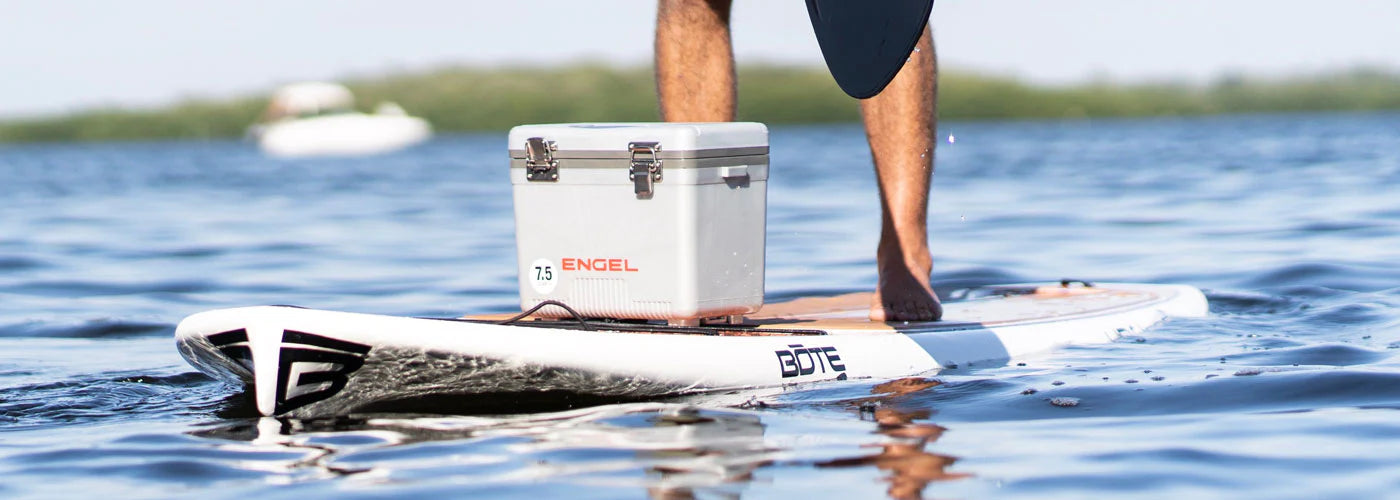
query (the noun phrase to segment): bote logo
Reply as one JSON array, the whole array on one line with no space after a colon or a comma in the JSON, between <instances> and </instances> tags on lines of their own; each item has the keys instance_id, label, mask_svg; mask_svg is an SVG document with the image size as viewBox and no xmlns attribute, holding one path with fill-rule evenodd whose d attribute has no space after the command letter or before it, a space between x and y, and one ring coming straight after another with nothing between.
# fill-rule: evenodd
<instances>
[{"instance_id":1,"label":"bote logo","mask_svg":"<svg viewBox=\"0 0 1400 500\"><path fill-rule=\"evenodd\" d=\"M561 267L563 271L592 271L615 272L636 272L639 270L631 266L628 259L604 258L563 258L561 262Z\"/></svg>"},{"instance_id":2,"label":"bote logo","mask_svg":"<svg viewBox=\"0 0 1400 500\"><path fill-rule=\"evenodd\" d=\"M298 331L284 330L280 352L278 378L274 413L279 414L332 397L347 385L349 375L361 368L370 350L369 346Z\"/></svg>"},{"instance_id":3,"label":"bote logo","mask_svg":"<svg viewBox=\"0 0 1400 500\"><path fill-rule=\"evenodd\" d=\"M788 345L789 350L777 350L775 353L779 361L782 377L787 378L813 374L820 368L822 373L834 372L841 372L835 379L844 381L847 377L845 372L846 368L835 347L805 347L800 344Z\"/></svg>"}]
</instances>

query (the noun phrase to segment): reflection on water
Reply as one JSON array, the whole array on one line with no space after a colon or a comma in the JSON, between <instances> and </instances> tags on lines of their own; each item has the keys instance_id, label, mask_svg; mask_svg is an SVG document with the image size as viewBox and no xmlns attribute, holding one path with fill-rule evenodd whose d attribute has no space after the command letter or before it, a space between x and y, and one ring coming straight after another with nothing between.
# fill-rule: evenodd
<instances>
[{"instance_id":1,"label":"reflection on water","mask_svg":"<svg viewBox=\"0 0 1400 500\"><path fill-rule=\"evenodd\" d=\"M639 452L641 461L655 461L656 465L648 467L648 478L652 484L646 488L650 497L669 499L695 498L696 492L732 485L739 486L752 480L754 470L771 463L770 455L777 450L768 448L763 441L764 426L756 414L726 413L703 414L695 409L682 407L662 412L652 420L656 430L667 429L670 446L661 449Z\"/></svg>"},{"instance_id":2,"label":"reflection on water","mask_svg":"<svg viewBox=\"0 0 1400 500\"><path fill-rule=\"evenodd\" d=\"M871 389L875 397L857 399L862 415L869 414L877 425L876 432L894 439L877 445L881 451L873 455L833 460L816 464L820 467L843 467L872 465L888 474L889 488L887 492L892 499L920 498L923 490L931 482L971 477L966 473L950 473L946 471L957 459L947 455L928 452L927 447L944 433L947 428L927 423L917 423L916 420L927 420L933 411L926 408L908 407L898 397L942 385L937 380L913 377L894 380L876 385Z\"/></svg>"},{"instance_id":3,"label":"reflection on water","mask_svg":"<svg viewBox=\"0 0 1400 500\"><path fill-rule=\"evenodd\" d=\"M874 417L878 425L877 432L896 439L876 446L881 450L874 455L834 460L818 463L819 467L873 466L889 474L886 479L890 484L887 492L891 498L905 499L920 498L923 490L930 482L965 478L971 475L966 473L950 473L946 470L955 462L956 458L946 455L929 452L927 446L938 439L946 429L936 425L913 422L917 418L928 418L928 412L906 413L898 410L881 408L874 411Z\"/></svg>"},{"instance_id":4,"label":"reflection on water","mask_svg":"<svg viewBox=\"0 0 1400 500\"><path fill-rule=\"evenodd\" d=\"M258 456L242 462L246 468L271 474L288 483L342 479L372 486L424 480L436 469L453 476L505 483L559 480L640 489L650 498L675 499L704 497L739 498L751 485L764 483L755 473L776 464L809 466L818 469L863 469L876 474L871 480L889 482L888 493L892 498L918 498L929 482L970 477L969 473L948 471L957 459L930 450L946 429L926 422L931 410L907 407L900 397L937 386L935 379L909 378L876 385L868 396L838 403L847 408L848 424L866 431L851 433L839 446L806 444L800 439L766 436L766 419L790 419L782 414L659 403L620 404L556 413L498 417L371 415L311 420L264 418L224 423L192 432L195 436L225 442L221 447L233 452L259 451Z\"/></svg>"}]
</instances>

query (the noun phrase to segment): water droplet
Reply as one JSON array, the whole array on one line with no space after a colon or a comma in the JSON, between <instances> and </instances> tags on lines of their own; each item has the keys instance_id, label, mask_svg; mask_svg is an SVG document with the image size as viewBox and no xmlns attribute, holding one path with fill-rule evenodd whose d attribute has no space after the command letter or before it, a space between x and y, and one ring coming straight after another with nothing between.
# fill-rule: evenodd
<instances>
[{"instance_id":1,"label":"water droplet","mask_svg":"<svg viewBox=\"0 0 1400 500\"><path fill-rule=\"evenodd\" d=\"M951 144L955 143L956 140L954 135L950 134L947 138L947 143Z\"/></svg>"}]
</instances>

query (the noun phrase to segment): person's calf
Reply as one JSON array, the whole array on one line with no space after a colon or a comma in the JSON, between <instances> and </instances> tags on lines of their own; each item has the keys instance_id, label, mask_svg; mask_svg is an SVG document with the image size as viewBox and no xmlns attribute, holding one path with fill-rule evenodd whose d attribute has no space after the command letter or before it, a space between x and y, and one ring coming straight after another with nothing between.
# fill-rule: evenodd
<instances>
[{"instance_id":1,"label":"person's calf","mask_svg":"<svg viewBox=\"0 0 1400 500\"><path fill-rule=\"evenodd\" d=\"M656 81L662 119L669 122L712 122L733 121L736 113L736 80L729 28L729 0L662 0L658 6L655 46Z\"/></svg>"}]
</instances>

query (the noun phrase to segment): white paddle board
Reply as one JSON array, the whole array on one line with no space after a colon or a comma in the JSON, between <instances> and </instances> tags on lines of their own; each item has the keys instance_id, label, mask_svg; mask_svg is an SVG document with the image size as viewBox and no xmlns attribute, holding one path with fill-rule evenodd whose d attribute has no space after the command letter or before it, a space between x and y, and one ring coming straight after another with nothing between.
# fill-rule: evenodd
<instances>
[{"instance_id":1,"label":"white paddle board","mask_svg":"<svg viewBox=\"0 0 1400 500\"><path fill-rule=\"evenodd\" d=\"M178 350L198 370L250 391L260 414L306 417L398 409L396 401L466 401L491 395L572 394L605 398L634 399L856 379L874 379L933 374L946 368L998 366L1021 356L1073 344L1105 343L1150 327L1169 317L1198 317L1207 314L1207 300L1199 290L1183 285L1099 284L1090 287L1050 284L985 287L961 290L944 302L944 319L936 322L873 322L868 320L869 293L809 298L768 305L736 326L670 327L663 324L523 318L510 324L497 324L511 315L441 319L385 316L271 305L200 312L183 320L175 331Z\"/></svg>"}]
</instances>

